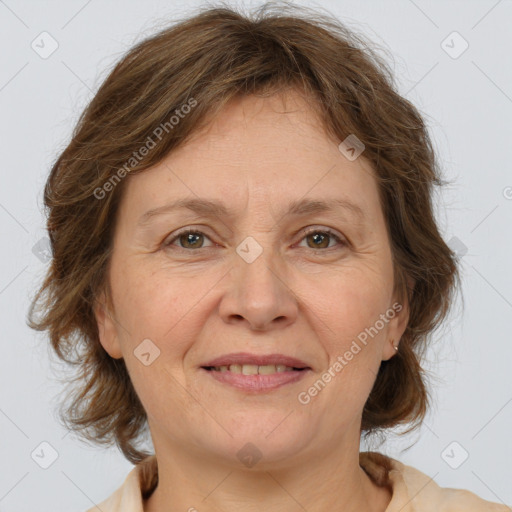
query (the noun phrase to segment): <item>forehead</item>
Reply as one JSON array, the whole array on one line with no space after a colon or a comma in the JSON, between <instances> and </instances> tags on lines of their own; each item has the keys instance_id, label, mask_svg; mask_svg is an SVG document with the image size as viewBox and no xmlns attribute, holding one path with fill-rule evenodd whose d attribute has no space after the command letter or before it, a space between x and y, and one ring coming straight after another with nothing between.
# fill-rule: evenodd
<instances>
[{"instance_id":1,"label":"forehead","mask_svg":"<svg viewBox=\"0 0 512 512\"><path fill-rule=\"evenodd\" d=\"M245 153L259 150L263 147L269 151L273 148L285 155L292 146L297 150L299 145L306 149L311 147L312 151L319 143L327 142L330 138L316 109L314 100L293 89L263 97L254 95L240 96L231 99L218 113L208 116L202 126L193 132L186 144L190 149L195 148L212 149L216 146L224 149L228 144L232 157L237 151ZM296 143L290 144L290 138L296 139ZM335 143L333 138L330 142Z\"/></svg>"},{"instance_id":2,"label":"forehead","mask_svg":"<svg viewBox=\"0 0 512 512\"><path fill-rule=\"evenodd\" d=\"M130 177L125 192L124 202L129 201L131 210L154 209L167 203L185 198L191 199L214 198L233 206L231 210L245 209L251 200L265 202L275 210L284 202L291 203L309 197L332 199L352 196L362 209L368 209L377 199L376 183L370 163L362 156L351 162L338 149L339 141L329 136L316 112L301 95L290 91L285 94L266 97L246 96L233 99L206 125L192 134L189 139L152 168Z\"/></svg>"}]
</instances>

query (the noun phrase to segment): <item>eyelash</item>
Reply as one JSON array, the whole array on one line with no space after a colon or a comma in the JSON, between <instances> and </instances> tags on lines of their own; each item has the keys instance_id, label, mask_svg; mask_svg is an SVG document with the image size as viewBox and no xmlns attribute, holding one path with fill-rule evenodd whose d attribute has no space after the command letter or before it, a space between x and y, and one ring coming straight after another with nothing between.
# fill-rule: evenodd
<instances>
[{"instance_id":1,"label":"eyelash","mask_svg":"<svg viewBox=\"0 0 512 512\"><path fill-rule=\"evenodd\" d=\"M347 242L339 236L332 230L328 228L319 229L317 228L313 228L304 233L300 241L304 240L308 236L312 234L322 234L330 236L332 238L342 246L346 246ZM172 236L174 237L163 244L166 249L172 246L174 242L184 235L194 234L197 235L202 235L209 239L211 239L206 234L199 230L187 228ZM175 246L179 250L188 252L192 252L210 248L212 247L203 247L196 249L188 249L183 247ZM324 252L333 249L333 247L329 247L323 248L316 249ZM314 250L314 247L309 249Z\"/></svg>"}]
</instances>

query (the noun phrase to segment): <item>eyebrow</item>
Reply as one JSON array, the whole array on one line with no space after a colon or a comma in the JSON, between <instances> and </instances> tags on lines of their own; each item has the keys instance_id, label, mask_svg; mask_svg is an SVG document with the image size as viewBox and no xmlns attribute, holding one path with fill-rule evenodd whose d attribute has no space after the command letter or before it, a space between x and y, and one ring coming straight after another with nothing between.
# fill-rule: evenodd
<instances>
[{"instance_id":1,"label":"eyebrow","mask_svg":"<svg viewBox=\"0 0 512 512\"><path fill-rule=\"evenodd\" d=\"M143 226L149 223L154 217L173 212L182 209L187 209L200 215L204 216L233 218L235 215L235 211L219 201L215 200L192 198L190 199L182 199L176 200L159 207L147 211L138 219L138 225ZM281 214L280 218L285 215L292 216L300 216L315 213L333 212L337 209L342 209L351 213L355 216L357 221L364 222L366 218L365 214L361 207L347 199L341 198L326 200L309 199L305 198L300 200L292 201L288 206Z\"/></svg>"}]
</instances>

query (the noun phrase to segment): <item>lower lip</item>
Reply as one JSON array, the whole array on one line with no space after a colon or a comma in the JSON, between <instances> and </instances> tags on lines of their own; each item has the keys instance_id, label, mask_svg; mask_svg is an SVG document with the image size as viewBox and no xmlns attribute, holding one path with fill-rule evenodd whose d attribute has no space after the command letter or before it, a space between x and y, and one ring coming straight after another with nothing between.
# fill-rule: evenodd
<instances>
[{"instance_id":1,"label":"lower lip","mask_svg":"<svg viewBox=\"0 0 512 512\"><path fill-rule=\"evenodd\" d=\"M233 373L229 371L223 372L201 368L202 371L208 373L217 381L246 391L255 392L264 392L279 388L284 385L293 383L302 379L311 370L307 369L299 371L289 371L265 375L246 375L239 373Z\"/></svg>"}]
</instances>

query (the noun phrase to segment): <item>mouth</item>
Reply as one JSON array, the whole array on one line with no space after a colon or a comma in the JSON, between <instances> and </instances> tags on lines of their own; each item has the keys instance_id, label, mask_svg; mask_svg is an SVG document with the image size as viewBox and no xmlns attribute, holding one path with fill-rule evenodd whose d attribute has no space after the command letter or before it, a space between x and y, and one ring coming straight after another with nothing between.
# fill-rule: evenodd
<instances>
[{"instance_id":1,"label":"mouth","mask_svg":"<svg viewBox=\"0 0 512 512\"><path fill-rule=\"evenodd\" d=\"M304 371L309 369L309 367L290 367L282 364L274 365L237 364L230 364L232 365L210 366L203 366L202 368L208 371L221 372L221 373L228 372L236 374L251 375L268 375L293 371Z\"/></svg>"},{"instance_id":2,"label":"mouth","mask_svg":"<svg viewBox=\"0 0 512 512\"><path fill-rule=\"evenodd\" d=\"M217 383L229 386L251 393L259 393L271 391L285 385L297 382L313 370L302 360L283 354L253 354L245 352L239 352L224 355L208 361L200 367L201 372Z\"/></svg>"},{"instance_id":3,"label":"mouth","mask_svg":"<svg viewBox=\"0 0 512 512\"><path fill-rule=\"evenodd\" d=\"M244 352L239 352L235 353L227 354L205 362L200 366L203 368L216 371L231 371L234 373L254 374L255 369L262 369L262 374L267 374L292 370L312 369L303 361L294 357L282 354L255 354Z\"/></svg>"}]
</instances>

